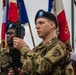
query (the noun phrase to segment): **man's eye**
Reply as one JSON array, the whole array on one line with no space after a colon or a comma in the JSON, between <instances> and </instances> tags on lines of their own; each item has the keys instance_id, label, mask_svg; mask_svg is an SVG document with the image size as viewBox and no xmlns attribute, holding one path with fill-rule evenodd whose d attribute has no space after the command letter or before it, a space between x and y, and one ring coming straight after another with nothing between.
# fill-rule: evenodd
<instances>
[{"instance_id":1,"label":"man's eye","mask_svg":"<svg viewBox=\"0 0 76 75\"><path fill-rule=\"evenodd\" d=\"M10 32L7 32L7 36L9 34L10 35L14 33Z\"/></svg>"},{"instance_id":2,"label":"man's eye","mask_svg":"<svg viewBox=\"0 0 76 75\"><path fill-rule=\"evenodd\" d=\"M39 22L39 24L44 24L44 22Z\"/></svg>"}]
</instances>

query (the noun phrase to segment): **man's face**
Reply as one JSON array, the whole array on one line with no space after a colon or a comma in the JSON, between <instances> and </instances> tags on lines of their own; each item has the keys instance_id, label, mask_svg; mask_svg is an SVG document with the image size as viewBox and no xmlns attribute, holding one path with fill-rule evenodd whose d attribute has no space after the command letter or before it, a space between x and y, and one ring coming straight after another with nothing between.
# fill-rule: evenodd
<instances>
[{"instance_id":1,"label":"man's face","mask_svg":"<svg viewBox=\"0 0 76 75\"><path fill-rule=\"evenodd\" d=\"M44 18L38 18L36 21L36 27L38 35L40 38L44 38L49 35L51 31L50 22L50 21Z\"/></svg>"},{"instance_id":2,"label":"man's face","mask_svg":"<svg viewBox=\"0 0 76 75\"><path fill-rule=\"evenodd\" d=\"M15 35L15 30L13 29L8 29L7 33L7 37L6 41L7 39L7 43L10 47L13 43L13 38Z\"/></svg>"}]
</instances>

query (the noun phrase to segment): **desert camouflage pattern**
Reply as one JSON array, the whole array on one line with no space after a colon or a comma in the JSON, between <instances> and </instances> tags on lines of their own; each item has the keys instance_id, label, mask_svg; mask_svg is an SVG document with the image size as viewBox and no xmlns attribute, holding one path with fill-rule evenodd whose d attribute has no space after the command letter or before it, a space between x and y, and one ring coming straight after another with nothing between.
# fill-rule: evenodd
<instances>
[{"instance_id":1,"label":"desert camouflage pattern","mask_svg":"<svg viewBox=\"0 0 76 75\"><path fill-rule=\"evenodd\" d=\"M68 67L68 65L70 61L70 53L66 48L64 44L56 38L54 38L45 44L44 45L41 43L32 50L30 51L31 50L27 47L25 47L21 50L21 54L24 55L23 59L25 60L22 60L23 64L23 68L26 74L29 75L74 75L74 71L72 65L71 67L71 63Z\"/></svg>"},{"instance_id":2,"label":"desert camouflage pattern","mask_svg":"<svg viewBox=\"0 0 76 75\"><path fill-rule=\"evenodd\" d=\"M9 50L11 49L7 48L1 48L0 53L0 75L8 75L8 71L13 68L11 67L4 72L1 72L1 67L2 67L8 63L10 63L8 62L12 59L11 58L9 55ZM23 58L23 56L20 57Z\"/></svg>"},{"instance_id":3,"label":"desert camouflage pattern","mask_svg":"<svg viewBox=\"0 0 76 75\"><path fill-rule=\"evenodd\" d=\"M1 48L0 51L0 75L7 75L8 71L2 72L1 71L1 67L4 65L8 63L9 56L8 52L9 54L9 49L7 48Z\"/></svg>"}]
</instances>

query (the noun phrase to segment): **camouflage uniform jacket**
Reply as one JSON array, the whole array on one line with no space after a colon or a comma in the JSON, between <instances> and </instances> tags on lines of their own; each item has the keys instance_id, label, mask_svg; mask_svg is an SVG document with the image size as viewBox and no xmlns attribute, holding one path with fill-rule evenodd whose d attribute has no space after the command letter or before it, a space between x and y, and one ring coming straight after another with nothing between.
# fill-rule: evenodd
<instances>
[{"instance_id":1,"label":"camouflage uniform jacket","mask_svg":"<svg viewBox=\"0 0 76 75\"><path fill-rule=\"evenodd\" d=\"M8 75L8 70L13 69L11 67L7 70L5 72L1 72L1 67L2 67L8 63L9 63L10 60L9 51L11 49L7 48L2 48L0 51L0 75ZM23 58L23 56L20 57Z\"/></svg>"},{"instance_id":2,"label":"camouflage uniform jacket","mask_svg":"<svg viewBox=\"0 0 76 75\"><path fill-rule=\"evenodd\" d=\"M66 48L64 44L56 38L54 38L45 44L44 45L41 43L32 50L30 52L30 48L29 50L28 46L23 48L22 50L21 48L21 52L23 56L24 54L24 60L21 61L25 64L23 64L23 68L26 74L27 72L27 75L72 75L72 69L71 72L68 74L64 74L65 72L64 68L65 70L65 65L69 62L70 58L70 54L68 50Z\"/></svg>"},{"instance_id":3,"label":"camouflage uniform jacket","mask_svg":"<svg viewBox=\"0 0 76 75\"><path fill-rule=\"evenodd\" d=\"M9 54L9 49L7 48L1 48L0 53L0 75L7 75L7 72L9 71L1 72L1 67L4 67L2 66L8 63L9 56L8 52Z\"/></svg>"}]
</instances>

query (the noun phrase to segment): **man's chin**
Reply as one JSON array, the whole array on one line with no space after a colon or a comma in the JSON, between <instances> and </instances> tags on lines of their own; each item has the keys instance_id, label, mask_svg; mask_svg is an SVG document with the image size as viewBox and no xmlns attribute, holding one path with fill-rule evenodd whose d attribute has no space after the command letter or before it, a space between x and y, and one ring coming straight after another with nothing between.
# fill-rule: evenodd
<instances>
[{"instance_id":1,"label":"man's chin","mask_svg":"<svg viewBox=\"0 0 76 75\"><path fill-rule=\"evenodd\" d=\"M42 36L39 36L39 38L42 38Z\"/></svg>"}]
</instances>

